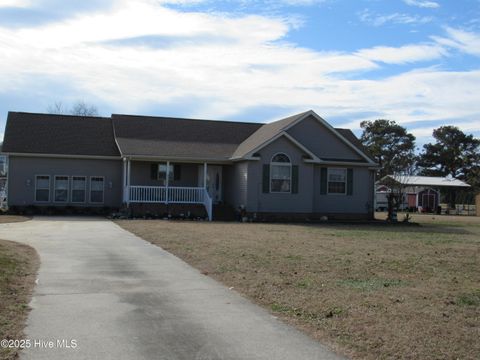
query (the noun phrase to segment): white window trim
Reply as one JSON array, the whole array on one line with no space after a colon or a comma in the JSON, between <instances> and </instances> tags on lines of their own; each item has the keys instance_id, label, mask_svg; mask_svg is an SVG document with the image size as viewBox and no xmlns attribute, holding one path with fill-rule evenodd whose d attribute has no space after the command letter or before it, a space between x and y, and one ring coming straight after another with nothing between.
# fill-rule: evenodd
<instances>
[{"instance_id":1,"label":"white window trim","mask_svg":"<svg viewBox=\"0 0 480 360\"><path fill-rule=\"evenodd\" d=\"M104 204L105 198L105 177L103 176L90 176L89 181L89 199L88 199L90 204ZM91 200L92 186L92 179L94 178L99 178L103 179L102 196L102 201L100 202L92 202Z\"/></svg>"},{"instance_id":2,"label":"white window trim","mask_svg":"<svg viewBox=\"0 0 480 360\"><path fill-rule=\"evenodd\" d=\"M53 201L54 203L67 204L69 201L69 193L70 181L70 177L67 175L54 175L54 180L53 197ZM56 190L57 177L63 177L67 178L67 197L65 201L58 201L54 198L56 198L56 193L55 195L57 188Z\"/></svg>"},{"instance_id":3,"label":"white window trim","mask_svg":"<svg viewBox=\"0 0 480 360\"><path fill-rule=\"evenodd\" d=\"M82 204L86 203L87 191L87 183L88 179L87 176L79 175L72 175L71 178L70 197L71 203L78 204ZM74 189L73 186L74 178L83 178L84 180L84 190L83 188L84 194L84 200L82 201L73 201L73 193Z\"/></svg>"},{"instance_id":4,"label":"white window trim","mask_svg":"<svg viewBox=\"0 0 480 360\"><path fill-rule=\"evenodd\" d=\"M328 168L327 173L327 195L333 195L346 196L347 194L348 178L347 180L348 175L348 171L347 168L340 168L334 167L336 168ZM345 189L344 193L332 192L332 194L329 190L329 186L330 180L329 181L330 170L344 170L345 172L345 182L344 180L345 185Z\"/></svg>"},{"instance_id":5,"label":"white window trim","mask_svg":"<svg viewBox=\"0 0 480 360\"><path fill-rule=\"evenodd\" d=\"M287 154L282 152L279 152L274 154L271 158L269 166L269 189L270 193L277 194L291 194L292 192L292 165L291 158ZM272 191L272 165L277 166L288 166L290 169L290 184L289 191ZM272 161L273 158L278 155L283 155L287 156L290 162L289 163L273 162Z\"/></svg>"},{"instance_id":6,"label":"white window trim","mask_svg":"<svg viewBox=\"0 0 480 360\"><path fill-rule=\"evenodd\" d=\"M157 166L157 179L158 181L162 180L160 177L160 167L161 165L170 166L171 168L171 172L170 170L166 172L165 171L165 175L171 177L171 179L169 179L168 183L170 183L174 181L174 164L170 162L159 162Z\"/></svg>"},{"instance_id":7,"label":"white window trim","mask_svg":"<svg viewBox=\"0 0 480 360\"><path fill-rule=\"evenodd\" d=\"M34 195L35 203L50 203L51 195L51 176L46 174L36 174L35 177L35 191ZM47 201L43 201L37 200L37 179L39 177L48 177L48 199ZM47 190L47 188L39 188L38 190Z\"/></svg>"}]
</instances>

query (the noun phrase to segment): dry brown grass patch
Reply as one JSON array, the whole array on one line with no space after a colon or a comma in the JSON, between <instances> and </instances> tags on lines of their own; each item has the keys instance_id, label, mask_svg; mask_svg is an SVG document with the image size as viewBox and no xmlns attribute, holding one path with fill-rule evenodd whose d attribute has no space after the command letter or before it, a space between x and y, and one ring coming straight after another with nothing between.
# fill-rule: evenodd
<instances>
[{"instance_id":1,"label":"dry brown grass patch","mask_svg":"<svg viewBox=\"0 0 480 360\"><path fill-rule=\"evenodd\" d=\"M149 221L136 220L116 222L126 229L182 258L203 272L234 288L289 322L294 324L333 348L354 358L467 359L480 359L480 221L470 223L426 223L422 226L310 225L255 224Z\"/></svg>"},{"instance_id":2,"label":"dry brown grass patch","mask_svg":"<svg viewBox=\"0 0 480 360\"><path fill-rule=\"evenodd\" d=\"M0 224L5 223L9 223L22 222L30 220L31 218L29 217L17 215L2 215L4 214L0 215Z\"/></svg>"},{"instance_id":3,"label":"dry brown grass patch","mask_svg":"<svg viewBox=\"0 0 480 360\"><path fill-rule=\"evenodd\" d=\"M29 246L9 241L0 240L0 339L6 339L19 340L23 338L23 330L29 309L28 306L33 288L39 264L39 259L35 250ZM15 359L19 356L17 349L0 348L0 359L5 360Z\"/></svg>"}]
</instances>

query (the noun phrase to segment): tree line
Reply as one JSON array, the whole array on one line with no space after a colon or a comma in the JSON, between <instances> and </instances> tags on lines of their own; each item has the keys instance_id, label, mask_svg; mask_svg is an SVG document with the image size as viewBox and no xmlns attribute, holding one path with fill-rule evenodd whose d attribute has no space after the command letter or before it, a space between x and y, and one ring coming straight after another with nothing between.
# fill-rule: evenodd
<instances>
[{"instance_id":1,"label":"tree line","mask_svg":"<svg viewBox=\"0 0 480 360\"><path fill-rule=\"evenodd\" d=\"M433 130L433 141L424 145L417 155L416 150L416 139L414 135L408 132L406 128L391 120L380 119L373 121L363 121L360 125L363 131L360 140L370 154L381 165L376 177L380 179L387 175L412 175L452 177L462 180L471 185L474 192L480 191L480 139L476 138L471 134L466 134L456 126L442 126Z\"/></svg>"}]
</instances>

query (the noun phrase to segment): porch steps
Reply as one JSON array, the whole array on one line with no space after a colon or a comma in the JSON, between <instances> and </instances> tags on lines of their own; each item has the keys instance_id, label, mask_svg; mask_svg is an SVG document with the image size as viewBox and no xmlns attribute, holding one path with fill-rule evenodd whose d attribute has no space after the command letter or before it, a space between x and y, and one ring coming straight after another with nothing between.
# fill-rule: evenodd
<instances>
[{"instance_id":1,"label":"porch steps","mask_svg":"<svg viewBox=\"0 0 480 360\"><path fill-rule=\"evenodd\" d=\"M213 207L213 220L216 221L235 221L237 218L236 213L233 207L229 205L225 204L214 204Z\"/></svg>"}]
</instances>

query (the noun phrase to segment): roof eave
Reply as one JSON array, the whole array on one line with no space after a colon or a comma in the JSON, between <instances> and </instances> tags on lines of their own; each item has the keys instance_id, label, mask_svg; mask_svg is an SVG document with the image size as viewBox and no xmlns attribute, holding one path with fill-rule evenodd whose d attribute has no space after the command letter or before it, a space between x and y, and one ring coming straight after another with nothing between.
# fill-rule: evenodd
<instances>
[{"instance_id":1,"label":"roof eave","mask_svg":"<svg viewBox=\"0 0 480 360\"><path fill-rule=\"evenodd\" d=\"M111 155L94 155L72 154L61 154L39 153L15 152L3 152L1 153L9 156L30 157L36 157L59 158L69 158L84 159L107 160L122 160L120 155L115 156Z\"/></svg>"}]
</instances>

